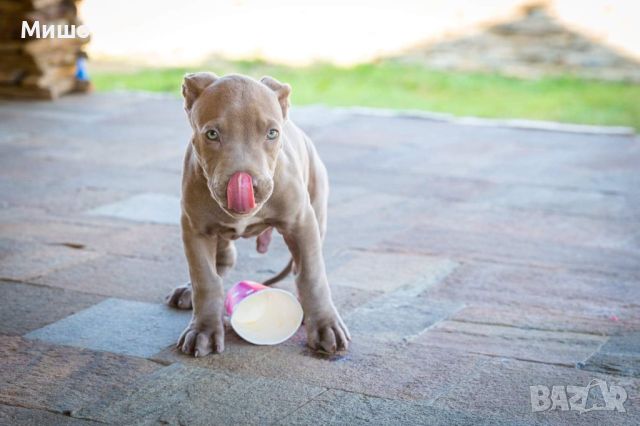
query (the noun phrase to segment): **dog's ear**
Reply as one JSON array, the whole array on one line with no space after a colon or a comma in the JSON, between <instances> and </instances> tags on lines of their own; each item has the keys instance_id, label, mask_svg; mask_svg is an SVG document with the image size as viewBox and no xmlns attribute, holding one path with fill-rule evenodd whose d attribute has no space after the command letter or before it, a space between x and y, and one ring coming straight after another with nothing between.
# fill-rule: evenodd
<instances>
[{"instance_id":1,"label":"dog's ear","mask_svg":"<svg viewBox=\"0 0 640 426\"><path fill-rule=\"evenodd\" d=\"M269 76L264 76L260 81L275 92L277 96L279 102L282 109L283 118L287 119L288 110L290 105L289 100L289 96L291 92L291 86L288 84L284 84Z\"/></svg>"},{"instance_id":2,"label":"dog's ear","mask_svg":"<svg viewBox=\"0 0 640 426\"><path fill-rule=\"evenodd\" d=\"M184 98L184 107L187 112L190 112L194 102L200 95L204 89L212 84L218 78L215 74L208 72L198 72L198 73L185 74L182 89L182 94Z\"/></svg>"}]
</instances>

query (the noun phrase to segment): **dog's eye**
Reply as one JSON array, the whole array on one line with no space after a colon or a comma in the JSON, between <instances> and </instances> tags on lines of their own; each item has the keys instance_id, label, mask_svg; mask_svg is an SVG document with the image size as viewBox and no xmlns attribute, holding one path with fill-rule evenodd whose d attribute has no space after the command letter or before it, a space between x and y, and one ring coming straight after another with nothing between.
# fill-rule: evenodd
<instances>
[{"instance_id":1,"label":"dog's eye","mask_svg":"<svg viewBox=\"0 0 640 426\"><path fill-rule=\"evenodd\" d=\"M205 134L206 138L210 140L215 141L219 140L219 135L217 131L212 129L213 130L208 130Z\"/></svg>"},{"instance_id":2,"label":"dog's eye","mask_svg":"<svg viewBox=\"0 0 640 426\"><path fill-rule=\"evenodd\" d=\"M275 129L270 129L268 133L267 134L267 139L272 140L276 139L278 137L279 133L279 131Z\"/></svg>"}]
</instances>

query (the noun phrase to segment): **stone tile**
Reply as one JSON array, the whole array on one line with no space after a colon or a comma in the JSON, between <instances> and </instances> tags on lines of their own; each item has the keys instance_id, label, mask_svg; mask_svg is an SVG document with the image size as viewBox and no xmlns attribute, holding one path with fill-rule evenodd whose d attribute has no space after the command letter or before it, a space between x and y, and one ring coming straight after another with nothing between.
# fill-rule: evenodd
<instances>
[{"instance_id":1,"label":"stone tile","mask_svg":"<svg viewBox=\"0 0 640 426\"><path fill-rule=\"evenodd\" d=\"M93 123L108 117L127 115L140 111L141 102L150 97L141 93L130 93L125 96L109 93L94 93L89 96L84 94L66 96L57 100L55 108L51 108L51 103L47 101L23 102L8 102L0 105L0 112L18 117L26 117L33 126L39 126L38 117L66 122L76 122L79 118L84 123Z\"/></svg>"},{"instance_id":2,"label":"stone tile","mask_svg":"<svg viewBox=\"0 0 640 426\"><path fill-rule=\"evenodd\" d=\"M2 229L2 235L6 235L11 232L11 224L16 224L24 221L25 218L34 219L34 218L46 216L48 213L43 209L21 206L9 206L8 203L0 202L1 209L0 212L0 217Z\"/></svg>"},{"instance_id":3,"label":"stone tile","mask_svg":"<svg viewBox=\"0 0 640 426\"><path fill-rule=\"evenodd\" d=\"M325 130L330 132L331 126L349 119L350 117L337 113L335 109L320 105L311 105L302 107L292 108L291 115L294 120L305 128L309 130L310 134Z\"/></svg>"},{"instance_id":4,"label":"stone tile","mask_svg":"<svg viewBox=\"0 0 640 426\"><path fill-rule=\"evenodd\" d=\"M476 305L509 307L513 309L522 309L523 313L531 308L552 309L562 312L566 315L587 317L607 321L615 315L623 325L637 323L637 308L632 301L640 298L640 289L636 284L636 280L592 273L510 265L482 262L466 262L444 280L443 284L429 291L429 297L457 300Z\"/></svg>"},{"instance_id":5,"label":"stone tile","mask_svg":"<svg viewBox=\"0 0 640 426\"><path fill-rule=\"evenodd\" d=\"M465 200L458 202L457 200L423 203L424 214L415 220L424 226L455 230L459 232L484 233L491 235L497 231L515 238L547 243L584 247L626 250L638 250L640 246L634 238L640 236L640 232L629 231L628 221L606 217L594 217L578 215L563 212L538 209L519 209L506 207L489 201L487 196L483 199ZM445 189L451 185L447 182L443 182Z\"/></svg>"},{"instance_id":6,"label":"stone tile","mask_svg":"<svg viewBox=\"0 0 640 426\"><path fill-rule=\"evenodd\" d=\"M64 217L39 213L25 213L20 211L1 219L0 233L11 241L15 241L18 247L27 246L31 243L36 244L66 247L86 251L150 259L179 259L184 257L180 227L173 225L128 222L103 216L69 215Z\"/></svg>"},{"instance_id":7,"label":"stone tile","mask_svg":"<svg viewBox=\"0 0 640 426\"><path fill-rule=\"evenodd\" d=\"M316 144L333 143L363 148L377 145L384 152L390 152L388 140L392 139L396 141L393 145L402 144L414 148L393 161L382 162L384 169L375 162L361 161L356 170L362 175L367 168L380 172L427 174L434 174L490 179L502 186L523 182L544 184L550 186L570 186L580 189L596 189L617 190L634 175L631 163L638 158L639 151L632 136L588 135L575 133L531 131L490 126L484 127L459 125L405 117L394 117L380 118L362 117L357 121L350 114L347 120L340 123L340 136L330 131L313 134Z\"/></svg>"},{"instance_id":8,"label":"stone tile","mask_svg":"<svg viewBox=\"0 0 640 426\"><path fill-rule=\"evenodd\" d=\"M91 165L80 161L66 161L62 159L52 160L31 155L25 155L17 158L13 157L2 163L3 173L0 177L0 188L3 194L3 201L7 206L42 210L51 214L64 215L75 214L95 207L95 206L114 202L125 197L149 179L152 185L144 185L147 192L160 185L154 182L155 176L140 179L140 173L134 175L121 168ZM38 170L38 178L34 179L33 170ZM129 180L126 185L124 180ZM137 176L139 179L132 179Z\"/></svg>"},{"instance_id":9,"label":"stone tile","mask_svg":"<svg viewBox=\"0 0 640 426\"><path fill-rule=\"evenodd\" d=\"M489 416L513 418L528 424L613 424L630 425L637 424L640 414L638 410L640 383L637 379L616 377L546 364L496 358L488 358L476 370L440 396L432 403L435 408L448 409L474 413L479 416ZM593 378L605 380L610 385L614 384L624 387L628 395L628 399L624 405L626 412L610 411L594 411L581 414L577 411L554 411L532 412L530 386L543 385L550 389L554 386L587 386Z\"/></svg>"},{"instance_id":10,"label":"stone tile","mask_svg":"<svg viewBox=\"0 0 640 426\"><path fill-rule=\"evenodd\" d=\"M138 385L137 390L127 397L110 405L103 410L93 410L89 407L80 413L84 416L100 419L105 422L123 424L148 424L155 423L178 424L267 424L293 411L324 391L323 388L305 385L286 380L257 378L225 372L174 364L157 372L151 377Z\"/></svg>"},{"instance_id":11,"label":"stone tile","mask_svg":"<svg viewBox=\"0 0 640 426\"><path fill-rule=\"evenodd\" d=\"M30 247L28 244L23 242L12 239L4 238L0 237L0 263L6 258L13 256L20 251L28 251ZM30 248L33 250L33 247Z\"/></svg>"},{"instance_id":12,"label":"stone tile","mask_svg":"<svg viewBox=\"0 0 640 426\"><path fill-rule=\"evenodd\" d=\"M409 230L398 234L393 239L387 239L379 246L405 252L450 257L472 261L495 262L550 269L551 268L607 274L623 278L637 278L639 272L637 266L640 262L640 254L635 250L620 250L579 246L567 244L554 244L522 238L517 238L497 232L461 232L454 229L443 229L427 226L416 226Z\"/></svg>"},{"instance_id":13,"label":"stone tile","mask_svg":"<svg viewBox=\"0 0 640 426\"><path fill-rule=\"evenodd\" d=\"M478 200L473 203L460 203L453 208L448 208L437 211L431 211L422 218L425 224L444 228L453 227L461 231L479 232L495 232L498 228L501 232L515 237L547 242L549 244L558 244L617 250L636 250L640 247L634 239L640 234L629 230L628 222L624 220L616 220L609 217L585 216L570 214L559 211L505 208L491 203L486 200Z\"/></svg>"},{"instance_id":14,"label":"stone tile","mask_svg":"<svg viewBox=\"0 0 640 426\"><path fill-rule=\"evenodd\" d=\"M0 311L0 333L6 335L20 335L54 322L91 306L101 301L103 297L87 294L20 283L0 282L0 299L3 305Z\"/></svg>"},{"instance_id":15,"label":"stone tile","mask_svg":"<svg viewBox=\"0 0 640 426\"><path fill-rule=\"evenodd\" d=\"M370 340L365 336L355 335L346 354L327 356L315 353L306 346L306 334L302 329L285 343L275 346L254 346L241 341L232 334L228 333L224 354L198 358L184 356L171 347L153 358L162 363L180 363L220 371L227 371L244 375L278 379L286 377L306 384L387 398L411 400L432 400L477 368L478 356L437 348L430 348L422 345L383 343Z\"/></svg>"},{"instance_id":16,"label":"stone tile","mask_svg":"<svg viewBox=\"0 0 640 426\"><path fill-rule=\"evenodd\" d=\"M367 395L329 389L301 407L293 413L279 420L276 424L283 425L305 425L311 422L315 424L348 425L389 424L416 425L463 425L476 424L511 425L515 423L504 420L475 415L471 413L458 412L433 408L424 403L393 400L374 397Z\"/></svg>"},{"instance_id":17,"label":"stone tile","mask_svg":"<svg viewBox=\"0 0 640 426\"><path fill-rule=\"evenodd\" d=\"M634 217L629 214L631 206L624 193L601 191L575 190L574 188L549 187L534 185L501 185L494 195L487 198L486 203L493 205L517 209L539 210L564 213L570 215L583 216L593 218L618 219L630 219Z\"/></svg>"},{"instance_id":18,"label":"stone tile","mask_svg":"<svg viewBox=\"0 0 640 426\"><path fill-rule=\"evenodd\" d=\"M442 321L431 328L415 339L415 343L473 353L499 357L506 357L530 361L565 365L573 368L578 362L582 361L595 351L606 341L606 337L565 331L555 331L524 329L516 327L480 324L455 321Z\"/></svg>"},{"instance_id":19,"label":"stone tile","mask_svg":"<svg viewBox=\"0 0 640 426\"><path fill-rule=\"evenodd\" d=\"M377 165L379 158L372 162L373 166L366 166L361 156L346 163L342 162L328 166L331 188L345 187L353 187L355 183L362 190L358 191L351 190L345 194L338 191L338 203L329 203L330 213L340 214L342 210L352 214L356 213L360 203L371 205L373 200L379 203L378 208L391 207L397 212L401 212L404 205L410 200L416 198L423 200L430 197L430 193L425 191L424 178L418 174L400 173L396 170L391 171L378 169ZM373 155L382 156L385 154L378 152Z\"/></svg>"},{"instance_id":20,"label":"stone tile","mask_svg":"<svg viewBox=\"0 0 640 426\"><path fill-rule=\"evenodd\" d=\"M156 164L170 161L177 165L182 165L185 145L176 142L180 139L185 142L189 137L189 133L184 134L173 140L169 140L164 137L154 139L152 148L148 143L138 142L147 137L148 129L133 123L127 125L121 120L105 130L106 123L100 123L107 135L95 135L91 144L87 144L75 131L68 135L69 140L62 144L42 144L34 154L36 156L58 161L74 161L83 162L89 165L98 165L102 167L117 166L121 168L141 169L145 167L148 171ZM171 173L176 181L180 182L180 169ZM131 143L136 137L138 141Z\"/></svg>"},{"instance_id":21,"label":"stone tile","mask_svg":"<svg viewBox=\"0 0 640 426\"><path fill-rule=\"evenodd\" d=\"M640 331L632 331L632 332L611 336L603 346L583 363L579 363L578 367L584 370L600 372L610 374L629 376L640 378Z\"/></svg>"},{"instance_id":22,"label":"stone tile","mask_svg":"<svg viewBox=\"0 0 640 426\"><path fill-rule=\"evenodd\" d=\"M336 252L343 252L348 249L355 249L364 250L377 247L379 243L395 237L399 232L408 231L418 222L414 218L422 213L421 203L414 197L399 196L393 192L389 194L376 190L369 189L368 191L354 199L330 206L328 214L328 223L327 234L325 238L325 253L330 255Z\"/></svg>"},{"instance_id":23,"label":"stone tile","mask_svg":"<svg viewBox=\"0 0 640 426\"><path fill-rule=\"evenodd\" d=\"M332 282L331 283L331 293L334 304L342 316L344 317L360 307L375 299L385 294L381 291L367 290L338 285ZM274 285L274 287L283 289L289 291L294 294L297 294L296 286L290 278Z\"/></svg>"},{"instance_id":24,"label":"stone tile","mask_svg":"<svg viewBox=\"0 0 640 426\"><path fill-rule=\"evenodd\" d=\"M110 216L132 221L178 225L180 222L181 209L180 211L180 200L174 196L157 193L145 193L136 195L118 202L97 207L89 211L88 214L97 215Z\"/></svg>"},{"instance_id":25,"label":"stone tile","mask_svg":"<svg viewBox=\"0 0 640 426\"><path fill-rule=\"evenodd\" d=\"M335 284L369 290L389 291L407 285L411 285L428 281L438 282L456 268L456 263L448 259L408 254L360 251L353 254L353 258L332 272L329 276L329 281Z\"/></svg>"},{"instance_id":26,"label":"stone tile","mask_svg":"<svg viewBox=\"0 0 640 426\"><path fill-rule=\"evenodd\" d=\"M227 371L250 375L253 370L252 365L261 362L261 359L268 357L271 351L269 347L253 345L241 339L238 335L234 333L229 325L225 323L225 351L221 354L213 354L203 358L195 358L182 354L175 346L170 346L149 358L163 364L170 364L179 363L198 367L209 368L218 371Z\"/></svg>"},{"instance_id":27,"label":"stone tile","mask_svg":"<svg viewBox=\"0 0 640 426\"><path fill-rule=\"evenodd\" d=\"M107 299L97 305L27 334L25 337L51 343L142 357L148 357L175 343L191 318L190 312L171 309L163 305L115 299Z\"/></svg>"},{"instance_id":28,"label":"stone tile","mask_svg":"<svg viewBox=\"0 0 640 426\"><path fill-rule=\"evenodd\" d=\"M636 354L640 353L640 331L637 329L628 333L612 336L608 340L606 344L602 348L603 352L611 353L632 354Z\"/></svg>"},{"instance_id":29,"label":"stone tile","mask_svg":"<svg viewBox=\"0 0 640 426\"><path fill-rule=\"evenodd\" d=\"M81 250L62 245L47 245L35 243L24 243L16 245L16 249L0 257L0 279L5 279L26 281L33 280L46 274L57 270L63 268L81 264L101 257L99 253Z\"/></svg>"},{"instance_id":30,"label":"stone tile","mask_svg":"<svg viewBox=\"0 0 640 426\"><path fill-rule=\"evenodd\" d=\"M47 411L18 407L4 405L0 405L0 424L6 425L19 426L48 425L58 425L62 426L71 425L78 425L99 424L89 420L78 419L62 414L58 414Z\"/></svg>"},{"instance_id":31,"label":"stone tile","mask_svg":"<svg viewBox=\"0 0 640 426\"><path fill-rule=\"evenodd\" d=\"M33 280L33 282L50 286L103 295L149 302L162 303L166 294L175 287L188 281L188 270L184 256L166 260L154 260L142 258L112 255L105 255L95 260L66 268L59 269Z\"/></svg>"},{"instance_id":32,"label":"stone tile","mask_svg":"<svg viewBox=\"0 0 640 426\"><path fill-rule=\"evenodd\" d=\"M430 211L433 203L437 204L451 202L471 202L482 201L484 196L494 190L498 183L484 179L480 179L472 176L452 176L449 172L438 174L421 166L420 170L406 170L405 165L401 166L402 172L398 172L398 168L386 170L380 168L377 160L366 166L360 157L351 164L330 168L332 188L337 186L352 185L356 182L367 191L386 194L395 197L400 196L404 197L403 203L393 206L397 214L401 214L411 200L420 200L423 211ZM451 167L459 167L458 163L451 163ZM362 202L367 202L365 197ZM415 155L415 150L411 153Z\"/></svg>"},{"instance_id":33,"label":"stone tile","mask_svg":"<svg viewBox=\"0 0 640 426\"><path fill-rule=\"evenodd\" d=\"M89 247L101 252L115 255L173 262L177 260L181 263L184 257L184 253L180 227L174 225L135 223L127 226L112 230L108 236L91 241Z\"/></svg>"},{"instance_id":34,"label":"stone tile","mask_svg":"<svg viewBox=\"0 0 640 426\"><path fill-rule=\"evenodd\" d=\"M447 318L463 307L462 303L453 301L424 298L418 298L419 291L414 290L410 287L403 287L372 300L353 311L345 320L352 334L364 336L368 339L386 342L401 341L413 338L435 324Z\"/></svg>"},{"instance_id":35,"label":"stone tile","mask_svg":"<svg viewBox=\"0 0 640 426\"><path fill-rule=\"evenodd\" d=\"M338 210L342 204L347 203L355 199L365 199L366 195L371 192L364 187L352 184L337 184L331 186L328 203L331 209L335 209Z\"/></svg>"},{"instance_id":36,"label":"stone tile","mask_svg":"<svg viewBox=\"0 0 640 426\"><path fill-rule=\"evenodd\" d=\"M638 353L612 353L604 351L598 351L583 362L579 363L578 367L587 371L592 371L615 375L640 377L640 361L638 358Z\"/></svg>"},{"instance_id":37,"label":"stone tile","mask_svg":"<svg viewBox=\"0 0 640 426\"><path fill-rule=\"evenodd\" d=\"M16 240L58 246L73 246L79 249L94 250L100 242L112 235L123 231L126 227L79 221L70 216L63 218L55 217L50 214L21 212L15 216L4 218L0 224L0 232L4 237Z\"/></svg>"},{"instance_id":38,"label":"stone tile","mask_svg":"<svg viewBox=\"0 0 640 426\"><path fill-rule=\"evenodd\" d=\"M408 200L404 197L378 192L368 191L361 194L354 193L351 197L347 196L343 196L339 201L329 206L328 216L336 215L342 219L347 219L360 218L367 213L382 209L388 208L392 206L401 205Z\"/></svg>"},{"instance_id":39,"label":"stone tile","mask_svg":"<svg viewBox=\"0 0 640 426\"><path fill-rule=\"evenodd\" d=\"M453 315L451 320L484 325L494 325L526 329L589 334L604 336L614 334L631 328L638 327L638 322L629 317L622 320L616 315L606 315L604 311L596 315L585 312L569 312L553 306L533 306L523 303L508 306L497 304L487 304L467 306Z\"/></svg>"},{"instance_id":40,"label":"stone tile","mask_svg":"<svg viewBox=\"0 0 640 426\"><path fill-rule=\"evenodd\" d=\"M418 272L412 274L410 265L406 267L409 271L406 275L399 273L398 280L405 285L380 296L362 305L347 316L345 320L352 334L366 336L367 340L390 342L399 342L410 338L421 333L427 328L451 315L463 307L463 303L442 299L438 300L419 296L436 286L455 270L457 264L447 259L426 258L422 260L427 263L421 267L413 265ZM418 258L414 259L417 263L422 259Z\"/></svg>"},{"instance_id":41,"label":"stone tile","mask_svg":"<svg viewBox=\"0 0 640 426\"><path fill-rule=\"evenodd\" d=\"M4 368L0 369L0 403L9 405L75 415L78 410L87 405L99 405L121 397L122 393L139 378L156 370L161 366L153 362L137 358L126 357L105 352L97 352L53 345L42 342L31 341L18 337L4 336L0 342L0 357L3 361Z\"/></svg>"},{"instance_id":42,"label":"stone tile","mask_svg":"<svg viewBox=\"0 0 640 426\"><path fill-rule=\"evenodd\" d=\"M345 287L337 285L332 285L331 291L334 304L342 316L347 316L352 312L371 301L381 296L383 293L379 291L367 290L362 290L349 287Z\"/></svg>"}]
</instances>

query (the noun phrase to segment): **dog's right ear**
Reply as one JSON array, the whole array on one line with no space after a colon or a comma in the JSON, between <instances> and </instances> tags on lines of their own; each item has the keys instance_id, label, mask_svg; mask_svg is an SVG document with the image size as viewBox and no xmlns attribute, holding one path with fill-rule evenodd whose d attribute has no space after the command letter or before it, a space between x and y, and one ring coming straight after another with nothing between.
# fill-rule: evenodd
<instances>
[{"instance_id":1,"label":"dog's right ear","mask_svg":"<svg viewBox=\"0 0 640 426\"><path fill-rule=\"evenodd\" d=\"M215 74L208 72L198 72L198 73L185 74L182 89L182 94L184 98L184 108L189 113L195 101L200 95L204 89L214 83L218 78Z\"/></svg>"},{"instance_id":2,"label":"dog's right ear","mask_svg":"<svg viewBox=\"0 0 640 426\"><path fill-rule=\"evenodd\" d=\"M290 105L289 97L291 93L291 85L284 83L284 84L273 78L268 76L266 76L261 78L260 82L264 84L268 87L275 92L282 110L283 119L287 119L288 112Z\"/></svg>"}]
</instances>

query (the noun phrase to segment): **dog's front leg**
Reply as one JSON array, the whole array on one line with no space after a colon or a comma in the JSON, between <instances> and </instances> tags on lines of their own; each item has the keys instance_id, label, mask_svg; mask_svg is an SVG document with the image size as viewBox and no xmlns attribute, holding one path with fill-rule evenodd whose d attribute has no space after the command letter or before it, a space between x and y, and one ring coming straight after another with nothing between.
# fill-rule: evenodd
<instances>
[{"instance_id":1,"label":"dog's front leg","mask_svg":"<svg viewBox=\"0 0 640 426\"><path fill-rule=\"evenodd\" d=\"M322 242L316 217L314 212L310 205L296 218L294 223L285 227L282 231L285 240L292 254L296 267L296 284L304 311L308 345L313 349L326 351L332 353L338 350L346 350L350 339L349 331L337 311L331 299L331 294L327 279L322 251Z\"/></svg>"},{"instance_id":2,"label":"dog's front leg","mask_svg":"<svg viewBox=\"0 0 640 426\"><path fill-rule=\"evenodd\" d=\"M221 353L224 348L223 303L223 291L222 278L217 274L216 262L217 236L204 235L194 231L186 218L183 218L182 223L183 242L188 263L193 292L192 293L193 316L191 321L180 337L177 345L183 353L193 355L197 357L206 355L212 352Z\"/></svg>"}]
</instances>

